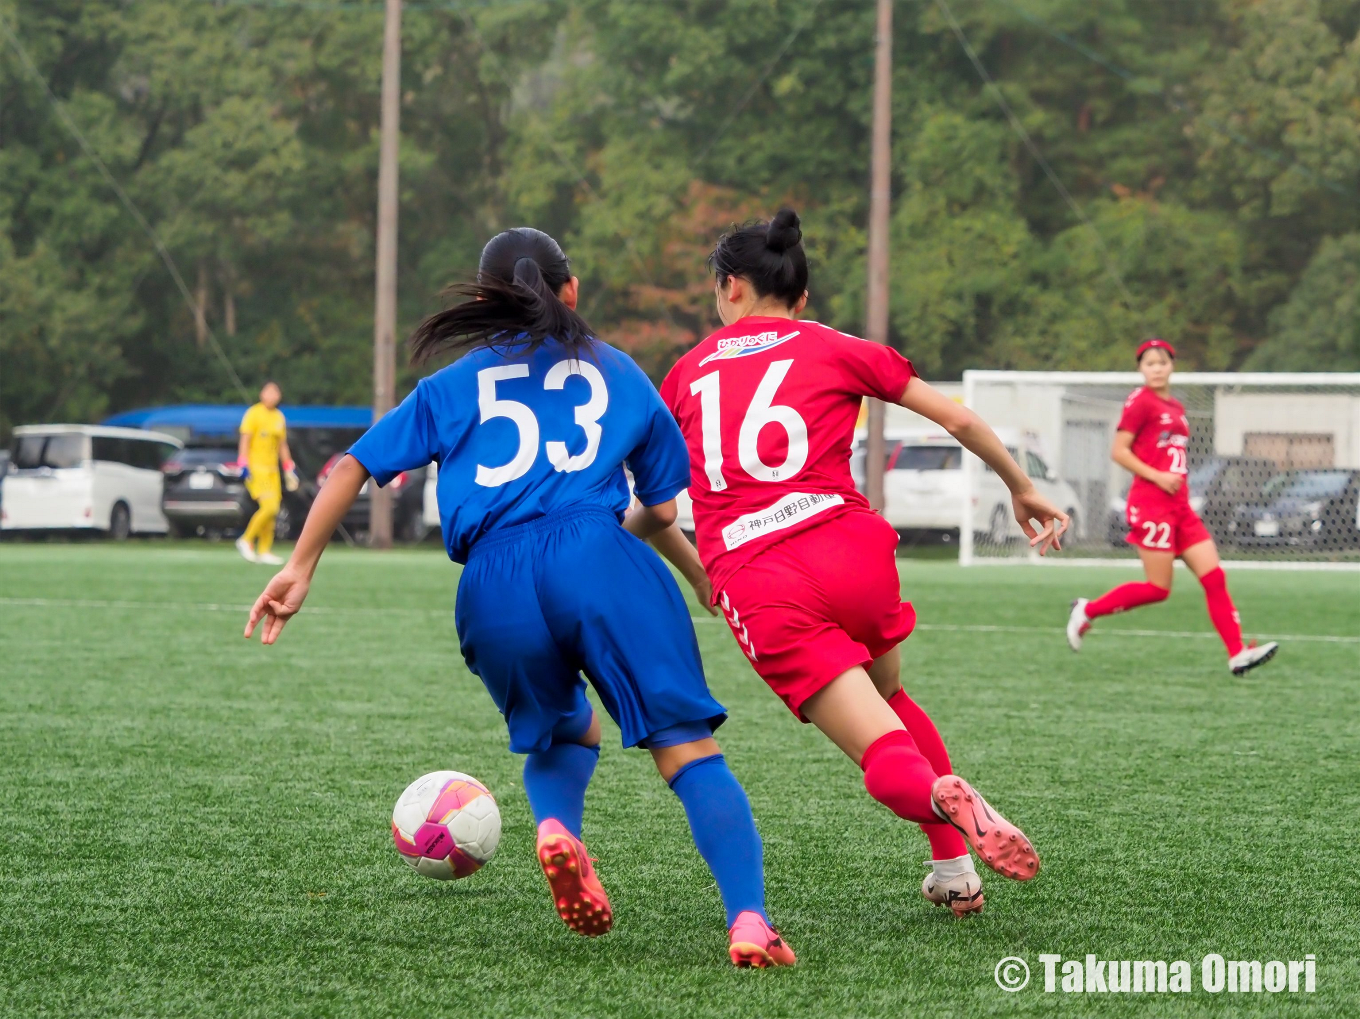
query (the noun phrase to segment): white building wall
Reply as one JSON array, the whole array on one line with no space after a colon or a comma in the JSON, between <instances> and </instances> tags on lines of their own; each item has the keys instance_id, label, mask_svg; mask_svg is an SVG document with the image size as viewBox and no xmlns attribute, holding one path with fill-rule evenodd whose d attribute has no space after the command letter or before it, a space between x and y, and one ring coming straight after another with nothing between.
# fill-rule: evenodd
<instances>
[{"instance_id":1,"label":"white building wall","mask_svg":"<svg viewBox=\"0 0 1360 1019\"><path fill-rule=\"evenodd\" d=\"M1037 451L1049 464L1060 463L1063 428L1063 393L1067 387L1060 385L1006 382L980 385L976 388L974 410L993 427L1014 429L1033 435Z\"/></svg>"},{"instance_id":2,"label":"white building wall","mask_svg":"<svg viewBox=\"0 0 1360 1019\"><path fill-rule=\"evenodd\" d=\"M1242 455L1246 433L1332 434L1337 467L1360 469L1360 396L1348 393L1310 393L1226 392L1220 389L1216 395L1214 449L1220 455Z\"/></svg>"},{"instance_id":3,"label":"white building wall","mask_svg":"<svg viewBox=\"0 0 1360 1019\"><path fill-rule=\"evenodd\" d=\"M886 404L885 430L889 431L900 430L925 430L937 427L927 419L898 405ZM931 381L930 386L956 402L962 402L963 387L961 382L939 382ZM862 411L860 424L861 428L866 412Z\"/></svg>"}]
</instances>

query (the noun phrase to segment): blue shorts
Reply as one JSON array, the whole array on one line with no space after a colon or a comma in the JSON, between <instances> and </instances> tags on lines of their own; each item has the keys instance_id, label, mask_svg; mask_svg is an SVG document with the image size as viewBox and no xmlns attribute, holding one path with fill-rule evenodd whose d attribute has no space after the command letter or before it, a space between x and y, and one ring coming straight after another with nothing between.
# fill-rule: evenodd
<instances>
[{"instance_id":1,"label":"blue shorts","mask_svg":"<svg viewBox=\"0 0 1360 1019\"><path fill-rule=\"evenodd\" d=\"M609 714L621 729L623 746L669 745L678 731L701 739L724 721L727 713L707 689L691 617L673 577L652 549L624 530L609 510L585 507L490 533L473 546L459 584L455 620L466 665L482 680L507 722L512 752L544 751L556 738L576 739L589 723L582 673L591 681Z\"/></svg>"}]
</instances>

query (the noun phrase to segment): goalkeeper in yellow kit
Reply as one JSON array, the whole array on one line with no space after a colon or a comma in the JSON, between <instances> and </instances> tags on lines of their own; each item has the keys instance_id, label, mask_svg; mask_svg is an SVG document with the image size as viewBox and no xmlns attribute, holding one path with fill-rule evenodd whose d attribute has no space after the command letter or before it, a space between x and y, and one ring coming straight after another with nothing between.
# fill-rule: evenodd
<instances>
[{"instance_id":1,"label":"goalkeeper in yellow kit","mask_svg":"<svg viewBox=\"0 0 1360 1019\"><path fill-rule=\"evenodd\" d=\"M248 491L258 507L235 546L247 561L278 565L284 561L271 553L276 521L282 499L282 487L295 492L299 484L286 437L286 419L278 407L281 401L281 389L272 380L262 388L259 402L249 408L241 420L238 464ZM282 462L282 485L280 474Z\"/></svg>"}]
</instances>

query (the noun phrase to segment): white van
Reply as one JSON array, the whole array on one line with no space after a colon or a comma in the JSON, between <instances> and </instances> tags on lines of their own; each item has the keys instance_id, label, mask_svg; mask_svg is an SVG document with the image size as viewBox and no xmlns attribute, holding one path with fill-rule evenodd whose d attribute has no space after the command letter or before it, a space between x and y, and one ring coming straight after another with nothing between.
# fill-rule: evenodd
<instances>
[{"instance_id":1,"label":"white van","mask_svg":"<svg viewBox=\"0 0 1360 1019\"><path fill-rule=\"evenodd\" d=\"M0 511L0 531L85 530L105 532L118 541L133 533L166 533L169 525L161 510L163 483L161 464L183 444L169 435L136 429L81 425L35 425L15 427L11 448L11 462Z\"/></svg>"}]
</instances>

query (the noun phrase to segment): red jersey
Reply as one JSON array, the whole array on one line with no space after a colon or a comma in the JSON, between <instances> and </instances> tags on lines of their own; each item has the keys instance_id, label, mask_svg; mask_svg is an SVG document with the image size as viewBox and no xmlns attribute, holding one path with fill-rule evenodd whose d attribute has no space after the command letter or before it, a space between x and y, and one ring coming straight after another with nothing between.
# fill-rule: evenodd
<instances>
[{"instance_id":1,"label":"red jersey","mask_svg":"<svg viewBox=\"0 0 1360 1019\"><path fill-rule=\"evenodd\" d=\"M865 395L897 403L915 372L910 362L892 348L852 337L815 322L751 316L711 334L678 361L659 389L685 436L691 460L691 485L698 550L715 590L721 590L732 573L772 543L853 508L868 508L867 500L854 488L849 462L855 427Z\"/></svg>"},{"instance_id":2,"label":"red jersey","mask_svg":"<svg viewBox=\"0 0 1360 1019\"><path fill-rule=\"evenodd\" d=\"M1133 433L1132 452L1142 461L1157 470L1187 475L1189 424L1182 404L1174 398L1163 399L1146 387L1140 387L1127 398L1117 429ZM1160 488L1141 478L1135 477L1131 490L1151 489L1163 494ZM1183 483L1177 493L1178 498L1188 499L1188 487Z\"/></svg>"}]
</instances>

